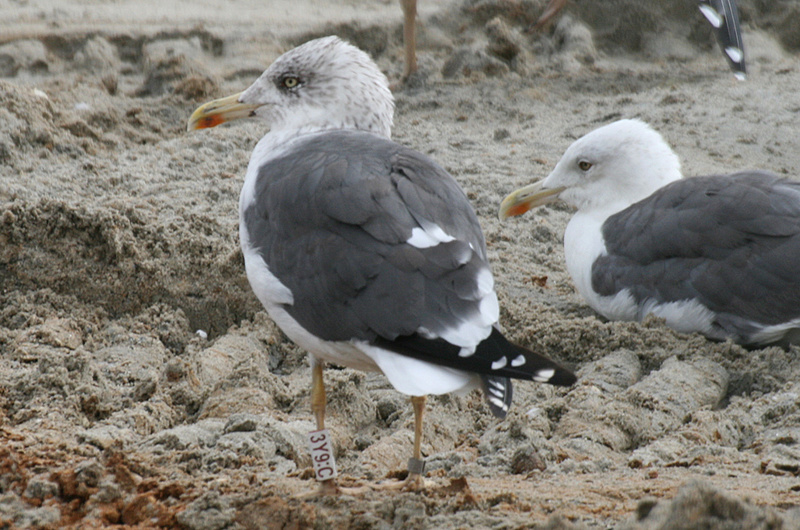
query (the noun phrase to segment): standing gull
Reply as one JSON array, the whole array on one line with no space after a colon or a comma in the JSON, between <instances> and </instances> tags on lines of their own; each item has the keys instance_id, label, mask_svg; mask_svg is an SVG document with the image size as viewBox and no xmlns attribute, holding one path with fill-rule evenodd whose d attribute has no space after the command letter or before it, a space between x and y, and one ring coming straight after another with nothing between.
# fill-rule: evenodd
<instances>
[{"instance_id":1,"label":"standing gull","mask_svg":"<svg viewBox=\"0 0 800 530\"><path fill-rule=\"evenodd\" d=\"M314 40L282 54L245 92L202 105L190 118L188 129L209 127L237 118L256 117L266 121L271 129L258 143L251 157L240 198L240 237L248 280L265 309L287 336L310 353L312 368L312 409L320 432L324 429L325 397L322 373L323 362L383 373L396 390L411 396L415 414L414 456L409 462L409 487L422 485L421 432L425 396L481 388L494 415L504 417L512 400L511 377L571 386L576 376L549 359L507 342L497 328L499 309L483 236L475 214L456 181L433 160L389 140L394 106L387 79L365 53L333 36ZM317 471L324 493L338 492L335 479Z\"/></svg>"},{"instance_id":2,"label":"standing gull","mask_svg":"<svg viewBox=\"0 0 800 530\"><path fill-rule=\"evenodd\" d=\"M731 340L749 346L800 343L800 182L789 181L766 172L756 171L682 179L678 158L658 133L639 120L621 120L593 131L571 144L549 177L511 193L500 205L501 220L559 198L577 208L564 233L566 265L579 292L596 311L611 320L641 320L649 314L664 318L669 326L681 332L699 332L714 340Z\"/></svg>"}]
</instances>

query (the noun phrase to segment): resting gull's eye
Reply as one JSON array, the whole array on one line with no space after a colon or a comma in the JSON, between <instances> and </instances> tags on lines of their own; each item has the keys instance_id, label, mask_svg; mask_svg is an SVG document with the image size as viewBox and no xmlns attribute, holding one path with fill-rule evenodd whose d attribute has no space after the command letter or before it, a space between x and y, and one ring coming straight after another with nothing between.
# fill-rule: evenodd
<instances>
[{"instance_id":1,"label":"resting gull's eye","mask_svg":"<svg viewBox=\"0 0 800 530\"><path fill-rule=\"evenodd\" d=\"M592 167L591 163L585 160L582 160L578 162L578 167L583 171L587 171Z\"/></svg>"}]
</instances>

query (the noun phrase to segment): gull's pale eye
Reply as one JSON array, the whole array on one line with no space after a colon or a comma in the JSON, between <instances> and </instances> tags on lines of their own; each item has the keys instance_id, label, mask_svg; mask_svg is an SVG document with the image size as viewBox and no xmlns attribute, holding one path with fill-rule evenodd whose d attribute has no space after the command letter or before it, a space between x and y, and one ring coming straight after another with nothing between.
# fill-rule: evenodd
<instances>
[{"instance_id":1,"label":"gull's pale eye","mask_svg":"<svg viewBox=\"0 0 800 530\"><path fill-rule=\"evenodd\" d=\"M298 78L293 76L288 76L281 79L281 83L283 87L288 89L292 89L298 86L300 82Z\"/></svg>"},{"instance_id":2,"label":"gull's pale eye","mask_svg":"<svg viewBox=\"0 0 800 530\"><path fill-rule=\"evenodd\" d=\"M592 167L591 163L585 160L582 160L578 162L578 167L583 171L587 171Z\"/></svg>"}]
</instances>

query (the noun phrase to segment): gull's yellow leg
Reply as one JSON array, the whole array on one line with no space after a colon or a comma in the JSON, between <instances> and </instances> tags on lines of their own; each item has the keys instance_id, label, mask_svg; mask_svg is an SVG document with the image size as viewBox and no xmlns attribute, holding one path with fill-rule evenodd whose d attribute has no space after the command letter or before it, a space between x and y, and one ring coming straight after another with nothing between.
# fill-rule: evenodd
<instances>
[{"instance_id":1,"label":"gull's yellow leg","mask_svg":"<svg viewBox=\"0 0 800 530\"><path fill-rule=\"evenodd\" d=\"M326 393L323 378L323 363L314 360L312 370L311 408L316 420L316 425L318 430L324 429L324 421L326 406Z\"/></svg>"},{"instance_id":2,"label":"gull's yellow leg","mask_svg":"<svg viewBox=\"0 0 800 530\"><path fill-rule=\"evenodd\" d=\"M325 418L326 402L326 395L323 377L323 363L314 359L312 369L311 409L315 417L317 430L321 430L325 428L324 422ZM339 494L340 492L336 479L332 478L327 480L320 481L320 486L319 495L326 495Z\"/></svg>"},{"instance_id":3,"label":"gull's yellow leg","mask_svg":"<svg viewBox=\"0 0 800 530\"><path fill-rule=\"evenodd\" d=\"M409 461L409 474L406 480L405 488L410 489L420 489L424 487L424 480L422 475L424 472L424 462L422 459L421 448L423 421L426 402L426 396L412 396L411 401L414 412L414 439L413 456Z\"/></svg>"}]
</instances>

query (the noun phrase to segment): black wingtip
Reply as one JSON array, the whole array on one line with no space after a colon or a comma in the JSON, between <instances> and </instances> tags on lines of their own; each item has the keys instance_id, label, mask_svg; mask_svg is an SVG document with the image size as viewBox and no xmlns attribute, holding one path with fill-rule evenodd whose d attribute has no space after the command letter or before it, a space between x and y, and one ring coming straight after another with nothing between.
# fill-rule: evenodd
<instances>
[{"instance_id":1,"label":"black wingtip","mask_svg":"<svg viewBox=\"0 0 800 530\"><path fill-rule=\"evenodd\" d=\"M746 66L744 52L744 46L738 14L738 8L735 0L700 0L699 9L715 29L716 38L731 68L738 79L746 79Z\"/></svg>"},{"instance_id":2,"label":"black wingtip","mask_svg":"<svg viewBox=\"0 0 800 530\"><path fill-rule=\"evenodd\" d=\"M577 382L577 376L571 371L562 367L550 359L540 356L517 345L518 350L525 352L526 357L530 359L535 359L538 364L544 366L532 372L529 377L533 381L559 386L571 386Z\"/></svg>"},{"instance_id":3,"label":"black wingtip","mask_svg":"<svg viewBox=\"0 0 800 530\"><path fill-rule=\"evenodd\" d=\"M569 370L559 367L554 374L546 383L558 386L570 386L574 385L577 381L577 377L574 373Z\"/></svg>"},{"instance_id":4,"label":"black wingtip","mask_svg":"<svg viewBox=\"0 0 800 530\"><path fill-rule=\"evenodd\" d=\"M570 370L562 366L548 357L533 352L522 346L508 342L508 344L519 352L526 359L525 363L519 366L518 370L525 370L525 374L503 374L518 378L529 379L538 382L559 386L571 386L577 382L577 376Z\"/></svg>"},{"instance_id":5,"label":"black wingtip","mask_svg":"<svg viewBox=\"0 0 800 530\"><path fill-rule=\"evenodd\" d=\"M396 337L392 340L376 337L373 345L408 356L436 364L482 375L499 380L510 378L528 380L561 386L573 385L577 380L576 376L568 369L561 366L551 359L509 342L498 329L493 328L491 334L477 346L474 352L465 354L461 348L441 339L428 339L417 334Z\"/></svg>"},{"instance_id":6,"label":"black wingtip","mask_svg":"<svg viewBox=\"0 0 800 530\"><path fill-rule=\"evenodd\" d=\"M513 399L513 388L511 380L505 377L500 377L484 374L480 374L482 384L482 388L488 406L495 417L502 419L506 417Z\"/></svg>"}]
</instances>

